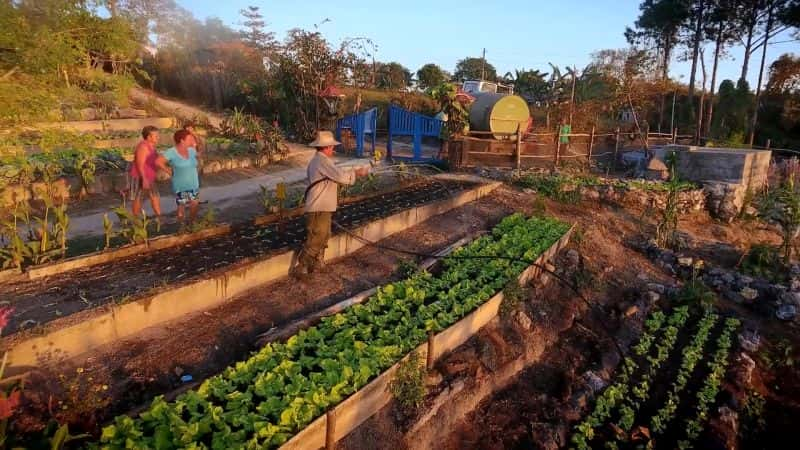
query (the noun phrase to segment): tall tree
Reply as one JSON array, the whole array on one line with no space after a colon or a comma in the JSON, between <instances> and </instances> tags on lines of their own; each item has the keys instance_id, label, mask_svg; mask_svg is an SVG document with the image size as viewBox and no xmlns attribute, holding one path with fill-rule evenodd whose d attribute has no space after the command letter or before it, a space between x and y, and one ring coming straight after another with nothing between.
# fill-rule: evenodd
<instances>
[{"instance_id":1,"label":"tall tree","mask_svg":"<svg viewBox=\"0 0 800 450\"><path fill-rule=\"evenodd\" d=\"M743 12L739 15L745 38L742 42L744 49L744 54L741 74L740 78L746 79L749 69L750 59L757 51L762 50L777 35L800 25L800 2L796 0L741 0L743 5ZM770 27L766 27L770 14L773 20Z\"/></svg>"},{"instance_id":2,"label":"tall tree","mask_svg":"<svg viewBox=\"0 0 800 450\"><path fill-rule=\"evenodd\" d=\"M411 73L408 69L397 62L391 62L389 63L379 63L377 69L377 87L384 89L399 89L409 86L411 79Z\"/></svg>"},{"instance_id":3,"label":"tall tree","mask_svg":"<svg viewBox=\"0 0 800 450\"><path fill-rule=\"evenodd\" d=\"M640 5L640 15L636 22L634 29L627 28L625 35L630 44L654 44L658 48L662 58L661 68L662 72L662 86L665 90L669 72L669 66L673 51L677 41L677 33L689 17L690 13L687 0L644 0ZM665 97L665 92L662 92L661 106L659 112L659 129L663 121Z\"/></svg>"},{"instance_id":4,"label":"tall tree","mask_svg":"<svg viewBox=\"0 0 800 450\"><path fill-rule=\"evenodd\" d=\"M706 33L714 42L714 49L711 75L710 94L704 121L704 134L708 135L711 129L715 99L716 80L719 61L724 54L725 48L742 36L741 22L737 20L737 14L741 9L742 0L713 0L709 8Z\"/></svg>"},{"instance_id":5,"label":"tall tree","mask_svg":"<svg viewBox=\"0 0 800 450\"><path fill-rule=\"evenodd\" d=\"M513 83L515 92L530 102L539 102L544 101L548 90L547 73L543 73L538 70L515 70L514 74L506 73L506 81Z\"/></svg>"},{"instance_id":6,"label":"tall tree","mask_svg":"<svg viewBox=\"0 0 800 450\"><path fill-rule=\"evenodd\" d=\"M762 46L762 56L760 66L755 98L755 104L751 121L748 143L751 147L754 142L760 104L761 88L766 57L766 52L770 34L773 30L776 16L780 12L775 9L780 8L779 1L773 0L767 0L767 16L765 24Z\"/></svg>"},{"instance_id":7,"label":"tall tree","mask_svg":"<svg viewBox=\"0 0 800 450\"><path fill-rule=\"evenodd\" d=\"M691 45L692 51L690 77L688 88L688 102L691 108L693 106L694 92L700 47L703 40L704 32L704 28L706 13L707 0L694 0L690 6L693 11L691 24L693 29L692 32Z\"/></svg>"},{"instance_id":8,"label":"tall tree","mask_svg":"<svg viewBox=\"0 0 800 450\"><path fill-rule=\"evenodd\" d=\"M750 106L752 96L749 86L745 80L739 80L735 86L732 80L725 80L719 85L718 102L718 112L714 117L714 122L712 125L712 135L716 138L731 141L736 144L744 144L745 136L745 132L747 125L747 112Z\"/></svg>"},{"instance_id":9,"label":"tall tree","mask_svg":"<svg viewBox=\"0 0 800 450\"><path fill-rule=\"evenodd\" d=\"M275 43L274 33L265 31L266 24L258 6L249 6L245 9L239 10L244 19L242 25L246 28L242 33L242 38L247 44L265 54L274 49Z\"/></svg>"},{"instance_id":10,"label":"tall tree","mask_svg":"<svg viewBox=\"0 0 800 450\"><path fill-rule=\"evenodd\" d=\"M435 87L446 81L448 74L439 66L430 62L421 67L417 72L417 78L419 87L423 89L427 89Z\"/></svg>"},{"instance_id":11,"label":"tall tree","mask_svg":"<svg viewBox=\"0 0 800 450\"><path fill-rule=\"evenodd\" d=\"M468 57L459 61L456 66L453 76L455 80L459 81L466 80L480 80L483 73L486 80L494 81L497 80L497 73L494 66L482 58Z\"/></svg>"}]
</instances>

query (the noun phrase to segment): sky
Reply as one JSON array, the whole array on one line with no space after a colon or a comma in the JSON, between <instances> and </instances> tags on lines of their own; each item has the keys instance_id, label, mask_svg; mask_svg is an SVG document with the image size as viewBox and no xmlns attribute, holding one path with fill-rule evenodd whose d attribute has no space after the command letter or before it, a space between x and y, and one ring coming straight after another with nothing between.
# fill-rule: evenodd
<instances>
[{"instance_id":1,"label":"sky","mask_svg":"<svg viewBox=\"0 0 800 450\"><path fill-rule=\"evenodd\" d=\"M487 61L495 66L500 76L515 69L536 69L549 72L548 61L560 67L569 66L585 67L591 61L591 53L600 49L623 48L628 46L623 34L626 26L632 26L638 15L639 0L507 0L503 2L433 0L407 0L395 3L378 1L348 0L340 2L316 0L278 0L267 2L255 0L177 0L180 4L192 12L197 18L218 17L231 27L239 28L243 20L238 11L249 5L259 6L269 28L281 41L290 28L310 29L328 19L319 29L333 45L352 37L368 37L377 45L376 60L384 62L397 61L414 72L425 63L433 62L452 73L457 61L468 56L480 56L485 47ZM728 58L720 62L717 85L723 79L738 79L741 68L742 48L732 48ZM766 67L782 53L800 53L800 42L789 42L768 46ZM671 65L670 76L688 82L691 63L676 60ZM754 89L758 75L761 52L751 58L748 80ZM709 45L706 51L707 70L710 77L713 46ZM791 40L789 35L779 35L775 41ZM701 74L698 67L698 86Z\"/></svg>"}]
</instances>

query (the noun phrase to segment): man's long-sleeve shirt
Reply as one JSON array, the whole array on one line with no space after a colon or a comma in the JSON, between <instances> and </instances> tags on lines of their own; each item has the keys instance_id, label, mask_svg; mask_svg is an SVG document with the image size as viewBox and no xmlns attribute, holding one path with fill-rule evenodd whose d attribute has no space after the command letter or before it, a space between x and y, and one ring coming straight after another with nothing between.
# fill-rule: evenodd
<instances>
[{"instance_id":1,"label":"man's long-sleeve shirt","mask_svg":"<svg viewBox=\"0 0 800 450\"><path fill-rule=\"evenodd\" d=\"M337 208L337 184L352 185L355 181L355 173L352 171L346 171L336 166L331 159L318 150L309 163L307 170L307 176L309 184L313 184L319 180L325 180L313 185L308 191L305 200L305 212L334 212Z\"/></svg>"}]
</instances>

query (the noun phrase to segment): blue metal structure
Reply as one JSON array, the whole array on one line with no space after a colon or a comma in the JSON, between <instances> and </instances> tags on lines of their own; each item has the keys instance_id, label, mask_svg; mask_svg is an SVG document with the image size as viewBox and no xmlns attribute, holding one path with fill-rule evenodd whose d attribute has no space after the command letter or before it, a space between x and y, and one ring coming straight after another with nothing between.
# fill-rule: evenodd
<instances>
[{"instance_id":1,"label":"blue metal structure","mask_svg":"<svg viewBox=\"0 0 800 450\"><path fill-rule=\"evenodd\" d=\"M341 141L341 134L343 129L350 129L356 141L356 151L355 153L357 157L363 157L364 153L364 139L367 134L371 135L371 147L373 154L375 150L377 123L377 108L372 108L363 112L347 116L337 120L335 134L337 140Z\"/></svg>"},{"instance_id":2,"label":"blue metal structure","mask_svg":"<svg viewBox=\"0 0 800 450\"><path fill-rule=\"evenodd\" d=\"M390 105L388 119L389 125L388 129L387 156L392 158L392 140L394 136L413 136L413 155L411 158L403 157L393 157L396 159L409 159L412 161L419 161L432 160L437 159L432 157L424 158L422 154L422 137L434 137L439 138L443 121L432 117L409 111L401 107L394 105Z\"/></svg>"}]
</instances>

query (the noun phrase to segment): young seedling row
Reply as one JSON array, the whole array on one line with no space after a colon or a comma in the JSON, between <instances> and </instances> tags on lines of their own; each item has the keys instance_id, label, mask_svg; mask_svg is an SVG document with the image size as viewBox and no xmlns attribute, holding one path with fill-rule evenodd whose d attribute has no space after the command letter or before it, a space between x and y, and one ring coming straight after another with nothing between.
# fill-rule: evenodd
<instances>
[{"instance_id":1,"label":"young seedling row","mask_svg":"<svg viewBox=\"0 0 800 450\"><path fill-rule=\"evenodd\" d=\"M691 448L703 429L708 418L708 411L714 403L728 365L728 355L731 345L731 335L739 327L739 320L730 318L725 320L717 338L713 353L706 346L720 320L719 315L710 310L694 315L688 306L676 307L668 316L662 311L655 311L645 322L645 329L638 342L632 349L632 354L624 359L615 382L598 397L590 414L576 426L571 441L573 447L578 449L601 448L632 448L649 440L648 445L667 444L677 440L676 446L682 449ZM685 423L677 424L674 419L679 408L691 410ZM707 360L707 374L703 370L702 362ZM673 360L676 370L670 367Z\"/></svg>"},{"instance_id":2,"label":"young seedling row","mask_svg":"<svg viewBox=\"0 0 800 450\"><path fill-rule=\"evenodd\" d=\"M157 397L149 409L137 418L121 416L102 431L101 445L113 448L152 448L161 449L184 448L273 448L279 446L317 418L365 385L427 339L428 333L442 331L469 313L497 293L567 232L569 225L549 218L529 218L516 214L504 219L492 232L446 258L438 275L423 272L383 287L365 303L352 306L344 312L324 319L319 325L300 332L283 343L269 344L245 361L240 362L204 382L198 389L185 393L172 402Z\"/></svg>"}]
</instances>

